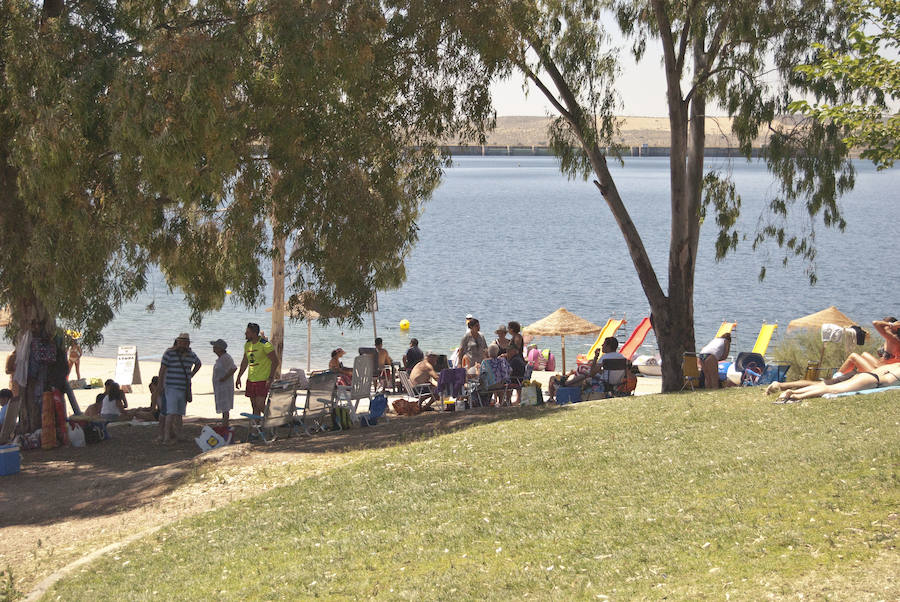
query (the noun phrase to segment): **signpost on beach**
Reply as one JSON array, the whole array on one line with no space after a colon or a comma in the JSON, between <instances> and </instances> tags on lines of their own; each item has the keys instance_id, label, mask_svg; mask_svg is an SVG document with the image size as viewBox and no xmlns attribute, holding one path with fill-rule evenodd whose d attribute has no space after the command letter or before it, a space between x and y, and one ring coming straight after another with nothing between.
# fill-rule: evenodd
<instances>
[{"instance_id":1,"label":"signpost on beach","mask_svg":"<svg viewBox=\"0 0 900 602\"><path fill-rule=\"evenodd\" d=\"M137 346L119 346L117 352L115 376L115 381L121 386L126 386L142 384L138 359Z\"/></svg>"}]
</instances>

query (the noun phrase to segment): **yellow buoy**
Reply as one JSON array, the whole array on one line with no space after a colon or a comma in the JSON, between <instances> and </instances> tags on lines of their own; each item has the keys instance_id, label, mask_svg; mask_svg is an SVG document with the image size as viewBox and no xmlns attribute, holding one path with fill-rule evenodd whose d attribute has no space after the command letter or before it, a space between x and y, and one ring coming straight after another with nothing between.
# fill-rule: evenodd
<instances>
[{"instance_id":1,"label":"yellow buoy","mask_svg":"<svg viewBox=\"0 0 900 602\"><path fill-rule=\"evenodd\" d=\"M230 289L225 289L225 294L228 295L232 294L232 290Z\"/></svg>"},{"instance_id":2,"label":"yellow buoy","mask_svg":"<svg viewBox=\"0 0 900 602\"><path fill-rule=\"evenodd\" d=\"M401 330L408 330L410 327L410 322L406 319L404 319L400 321L399 325Z\"/></svg>"}]
</instances>

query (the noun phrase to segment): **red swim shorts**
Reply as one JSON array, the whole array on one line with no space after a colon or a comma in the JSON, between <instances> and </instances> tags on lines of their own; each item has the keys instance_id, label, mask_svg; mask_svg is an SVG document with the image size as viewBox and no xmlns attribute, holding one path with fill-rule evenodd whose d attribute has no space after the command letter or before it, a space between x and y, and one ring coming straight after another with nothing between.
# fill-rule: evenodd
<instances>
[{"instance_id":1,"label":"red swim shorts","mask_svg":"<svg viewBox=\"0 0 900 602\"><path fill-rule=\"evenodd\" d=\"M269 390L268 381L247 381L245 391L245 396L253 398L256 397L267 397Z\"/></svg>"}]
</instances>

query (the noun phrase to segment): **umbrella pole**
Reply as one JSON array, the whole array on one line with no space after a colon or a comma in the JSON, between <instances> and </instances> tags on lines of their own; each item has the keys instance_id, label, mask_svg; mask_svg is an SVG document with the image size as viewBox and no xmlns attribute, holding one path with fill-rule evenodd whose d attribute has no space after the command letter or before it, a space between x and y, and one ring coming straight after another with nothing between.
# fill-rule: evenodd
<instances>
[{"instance_id":1,"label":"umbrella pole","mask_svg":"<svg viewBox=\"0 0 900 602\"><path fill-rule=\"evenodd\" d=\"M566 372L566 360L565 339L565 335L561 335L562 343L562 372L565 376Z\"/></svg>"},{"instance_id":2,"label":"umbrella pole","mask_svg":"<svg viewBox=\"0 0 900 602\"><path fill-rule=\"evenodd\" d=\"M308 331L307 352L307 373L309 373L311 369L311 319L307 318L308 326Z\"/></svg>"}]
</instances>

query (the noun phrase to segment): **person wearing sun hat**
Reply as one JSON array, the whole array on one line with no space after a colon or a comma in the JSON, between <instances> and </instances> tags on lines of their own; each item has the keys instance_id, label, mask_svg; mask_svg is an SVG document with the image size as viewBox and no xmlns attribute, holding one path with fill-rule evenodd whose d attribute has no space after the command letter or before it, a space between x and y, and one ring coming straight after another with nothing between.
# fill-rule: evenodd
<instances>
[{"instance_id":1,"label":"person wearing sun hat","mask_svg":"<svg viewBox=\"0 0 900 602\"><path fill-rule=\"evenodd\" d=\"M507 337L508 330L506 325L502 324L494 331L497 337L492 344L496 344L499 348L499 352L501 355L506 353L509 344L509 340Z\"/></svg>"},{"instance_id":2,"label":"person wearing sun hat","mask_svg":"<svg viewBox=\"0 0 900 602\"><path fill-rule=\"evenodd\" d=\"M232 378L237 369L232 357L227 352L227 343L221 338L210 342L217 359L213 369L212 379L215 402L216 412L222 414L222 426L228 428L230 412L233 408L234 400L234 382Z\"/></svg>"},{"instance_id":3,"label":"person wearing sun hat","mask_svg":"<svg viewBox=\"0 0 900 602\"><path fill-rule=\"evenodd\" d=\"M162 357L159 375L159 388L164 392L165 404L165 428L163 432L162 443L166 445L176 444L181 429L183 417L186 413L186 404L190 400L191 390L191 379L200 369L202 364L200 360L190 348L190 338L188 333L181 333L175 340L175 345L167 350Z\"/></svg>"},{"instance_id":4,"label":"person wearing sun hat","mask_svg":"<svg viewBox=\"0 0 900 602\"><path fill-rule=\"evenodd\" d=\"M350 386L352 375L352 369L344 367L340 360L342 356L346 353L340 346L331 352L331 358L329 362L329 371L338 373L338 384L345 386Z\"/></svg>"}]
</instances>

